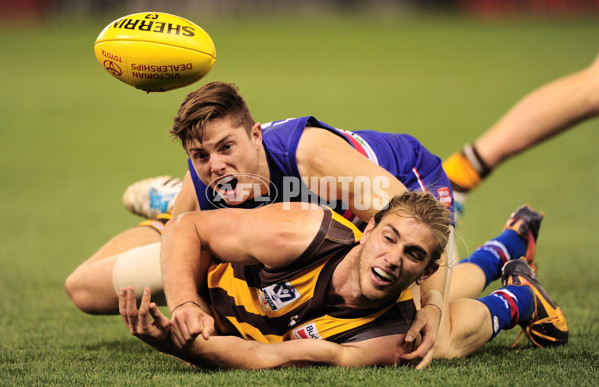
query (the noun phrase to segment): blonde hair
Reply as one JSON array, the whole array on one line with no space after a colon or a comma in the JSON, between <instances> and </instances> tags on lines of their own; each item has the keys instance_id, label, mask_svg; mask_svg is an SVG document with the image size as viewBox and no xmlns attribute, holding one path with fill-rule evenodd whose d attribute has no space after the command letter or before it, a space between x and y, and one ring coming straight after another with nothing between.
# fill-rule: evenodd
<instances>
[{"instance_id":1,"label":"blonde hair","mask_svg":"<svg viewBox=\"0 0 599 387\"><path fill-rule=\"evenodd\" d=\"M431 252L432 258L431 262L436 262L444 251L449 239L450 231L450 213L441 202L439 202L430 192L408 191L400 195L393 197L385 208L374 215L375 228L384 216L390 213L403 212L408 216L416 219L430 228L437 242L436 246Z\"/></svg>"}]
</instances>

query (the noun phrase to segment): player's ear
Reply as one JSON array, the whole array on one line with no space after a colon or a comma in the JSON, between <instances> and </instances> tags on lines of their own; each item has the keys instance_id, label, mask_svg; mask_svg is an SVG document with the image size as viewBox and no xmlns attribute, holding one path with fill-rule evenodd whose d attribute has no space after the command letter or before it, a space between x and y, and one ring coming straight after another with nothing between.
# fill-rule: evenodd
<instances>
[{"instance_id":1,"label":"player's ear","mask_svg":"<svg viewBox=\"0 0 599 387\"><path fill-rule=\"evenodd\" d=\"M375 225L375 221L373 216L368 223L366 227L363 232L362 236L360 240L360 244L363 244L369 236L371 232L374 229Z\"/></svg>"},{"instance_id":2,"label":"player's ear","mask_svg":"<svg viewBox=\"0 0 599 387\"><path fill-rule=\"evenodd\" d=\"M415 281L417 285L423 284L422 283L422 282L431 276L438 270L440 266L438 262L436 261L434 262L430 262L425 269L423 274Z\"/></svg>"},{"instance_id":3,"label":"player's ear","mask_svg":"<svg viewBox=\"0 0 599 387\"><path fill-rule=\"evenodd\" d=\"M257 148L262 142L262 130L260 122L256 122L252 127L250 131L250 137L253 141Z\"/></svg>"}]
</instances>

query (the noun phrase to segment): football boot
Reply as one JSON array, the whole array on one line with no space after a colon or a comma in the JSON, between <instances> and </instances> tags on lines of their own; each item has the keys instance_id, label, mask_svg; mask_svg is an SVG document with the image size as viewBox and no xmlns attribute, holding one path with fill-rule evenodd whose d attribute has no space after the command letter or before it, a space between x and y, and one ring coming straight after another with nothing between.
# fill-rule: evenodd
<instances>
[{"instance_id":1,"label":"football boot","mask_svg":"<svg viewBox=\"0 0 599 387\"><path fill-rule=\"evenodd\" d=\"M536 243L542 221L544 217L544 213L535 211L530 205L527 204L520 207L511 214L504 227L504 230L510 229L516 232L519 236L527 241L527 250L525 256L527 262L534 272L537 273L537 265L535 261Z\"/></svg>"},{"instance_id":2,"label":"football boot","mask_svg":"<svg viewBox=\"0 0 599 387\"><path fill-rule=\"evenodd\" d=\"M171 212L176 198L180 191L182 184L182 180L178 178L169 176L160 176L142 180L130 185L126 190L123 196L123 203L127 210L137 215L144 217L148 219L152 219L162 213Z\"/></svg>"},{"instance_id":3,"label":"football boot","mask_svg":"<svg viewBox=\"0 0 599 387\"><path fill-rule=\"evenodd\" d=\"M510 285L527 286L533 291L534 305L534 311L530 320L520 324L527 338L537 347L543 347L558 346L567 344L569 333L568 324L565 316L559 307L549 296L540 284L535 274L523 256L522 258L508 261L504 266L502 270L502 284L504 287ZM519 336L512 346L519 340Z\"/></svg>"}]
</instances>

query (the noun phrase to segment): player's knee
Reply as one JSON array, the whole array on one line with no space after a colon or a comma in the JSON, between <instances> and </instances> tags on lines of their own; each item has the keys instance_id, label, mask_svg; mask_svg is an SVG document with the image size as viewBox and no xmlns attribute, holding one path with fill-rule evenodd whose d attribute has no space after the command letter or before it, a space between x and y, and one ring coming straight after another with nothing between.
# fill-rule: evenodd
<instances>
[{"instance_id":1,"label":"player's knee","mask_svg":"<svg viewBox=\"0 0 599 387\"><path fill-rule=\"evenodd\" d=\"M440 343L436 352L436 358L448 359L463 358L468 356L471 352L469 348L467 343L469 343L471 339L468 334L464 334L464 332L461 332L458 334L452 332L452 333L446 342Z\"/></svg>"},{"instance_id":2,"label":"player's knee","mask_svg":"<svg viewBox=\"0 0 599 387\"><path fill-rule=\"evenodd\" d=\"M68 296L71 300L80 310L85 311L85 301L84 303L85 295L81 290L76 276L74 272L66 278L65 283L65 290Z\"/></svg>"},{"instance_id":3,"label":"player's knee","mask_svg":"<svg viewBox=\"0 0 599 387\"><path fill-rule=\"evenodd\" d=\"M489 340L492 334L492 329L488 310L483 304L471 299L465 299L452 302L450 305L450 328L449 333L444 339L439 342L438 348L436 354L438 358L463 358L468 356L477 350Z\"/></svg>"},{"instance_id":4,"label":"player's knee","mask_svg":"<svg viewBox=\"0 0 599 387\"><path fill-rule=\"evenodd\" d=\"M94 295L87 289L85 287L81 280L75 272L65 279L65 290L68 296L76 307L83 312L90 314L98 314L97 306L94 302Z\"/></svg>"},{"instance_id":5,"label":"player's knee","mask_svg":"<svg viewBox=\"0 0 599 387\"><path fill-rule=\"evenodd\" d=\"M442 359L452 359L461 357L458 348L454 348L451 344L451 340L446 340L443 342L439 342L439 343L435 352L435 358Z\"/></svg>"}]
</instances>

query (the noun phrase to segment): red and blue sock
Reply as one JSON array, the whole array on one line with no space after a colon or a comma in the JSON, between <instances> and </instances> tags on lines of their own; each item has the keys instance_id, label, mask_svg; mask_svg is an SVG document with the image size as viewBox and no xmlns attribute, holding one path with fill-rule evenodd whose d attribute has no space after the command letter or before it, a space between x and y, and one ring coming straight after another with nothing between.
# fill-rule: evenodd
<instances>
[{"instance_id":1,"label":"red and blue sock","mask_svg":"<svg viewBox=\"0 0 599 387\"><path fill-rule=\"evenodd\" d=\"M490 283L501 277L501 270L503 266L508 260L520 258L526 254L527 246L527 241L518 235L517 232L508 229L503 231L498 237L488 241L477 249L470 257L463 259L458 263L471 263L480 267L484 273L486 278L485 288Z\"/></svg>"},{"instance_id":2,"label":"red and blue sock","mask_svg":"<svg viewBox=\"0 0 599 387\"><path fill-rule=\"evenodd\" d=\"M530 320L534 311L534 295L532 289L526 286L509 285L494 292L487 296L477 299L488 307L491 315L493 326L493 338L503 329L509 329L518 324L524 323Z\"/></svg>"}]
</instances>

